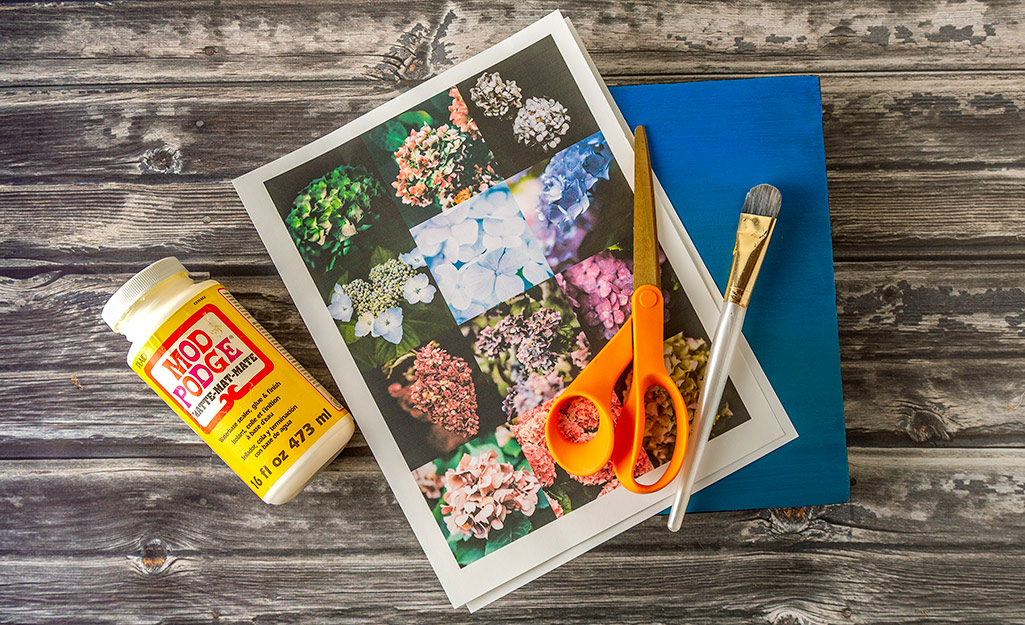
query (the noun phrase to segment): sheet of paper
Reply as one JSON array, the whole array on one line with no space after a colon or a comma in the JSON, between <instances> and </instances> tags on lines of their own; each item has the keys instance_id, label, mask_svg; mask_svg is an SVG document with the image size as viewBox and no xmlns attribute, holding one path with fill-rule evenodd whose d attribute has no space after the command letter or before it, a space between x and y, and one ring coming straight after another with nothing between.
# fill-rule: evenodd
<instances>
[{"instance_id":1,"label":"sheet of paper","mask_svg":"<svg viewBox=\"0 0 1025 625\"><path fill-rule=\"evenodd\" d=\"M556 12L490 49L428 81L328 135L236 180L234 184L453 606L480 607L664 508L667 493L638 496L619 488L610 467L586 478L571 476L553 463L541 435L548 401L560 392L616 331L629 314L632 222L632 142L595 71L563 18ZM719 307L709 277L663 193L658 210L667 312L667 361L689 404L697 404L697 384ZM704 486L797 436L747 346L743 346L702 466ZM658 405L635 472L657 474L673 448L673 416ZM579 407L566 416L571 436L585 437L594 426L593 408Z\"/></svg>"}]
</instances>

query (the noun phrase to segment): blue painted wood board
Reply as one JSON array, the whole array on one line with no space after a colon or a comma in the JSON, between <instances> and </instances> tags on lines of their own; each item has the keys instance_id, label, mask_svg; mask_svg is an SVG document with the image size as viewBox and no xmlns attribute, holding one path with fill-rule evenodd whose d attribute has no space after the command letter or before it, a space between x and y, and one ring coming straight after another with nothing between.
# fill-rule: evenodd
<instances>
[{"instance_id":1,"label":"blue painted wood board","mask_svg":"<svg viewBox=\"0 0 1025 625\"><path fill-rule=\"evenodd\" d=\"M744 333L797 430L799 438L694 495L688 511L702 511L823 505L848 501L849 486L840 367L834 274L822 126L821 96L817 76L798 76L617 87L610 90L631 128L642 123L647 128L653 168L721 292L727 279L740 209L749 187L766 182L779 187L783 200L775 232L750 303Z\"/></svg>"}]
</instances>

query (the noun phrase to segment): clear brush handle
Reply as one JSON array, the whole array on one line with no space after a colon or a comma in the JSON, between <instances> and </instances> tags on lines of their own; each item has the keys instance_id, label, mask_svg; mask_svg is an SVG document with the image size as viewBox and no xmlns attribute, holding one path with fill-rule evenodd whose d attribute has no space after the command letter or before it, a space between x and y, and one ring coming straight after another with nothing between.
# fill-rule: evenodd
<instances>
[{"instance_id":1,"label":"clear brush handle","mask_svg":"<svg viewBox=\"0 0 1025 625\"><path fill-rule=\"evenodd\" d=\"M691 431L683 467L679 477L675 480L676 490L668 521L668 528L675 533L680 529L691 494L705 446L710 434L728 377L730 366L747 309L734 303L724 303L720 318L714 334L707 363L703 389L700 397Z\"/></svg>"}]
</instances>

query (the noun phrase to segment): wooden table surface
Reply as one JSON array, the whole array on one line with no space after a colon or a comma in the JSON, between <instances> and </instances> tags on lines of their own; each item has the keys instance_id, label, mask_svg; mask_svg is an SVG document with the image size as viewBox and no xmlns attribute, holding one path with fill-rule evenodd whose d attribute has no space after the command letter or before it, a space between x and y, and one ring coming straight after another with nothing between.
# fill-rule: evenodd
<instances>
[{"instance_id":1,"label":"wooden table surface","mask_svg":"<svg viewBox=\"0 0 1025 625\"><path fill-rule=\"evenodd\" d=\"M220 0L0 1L0 523L0 623L771 623L1025 623L1025 7L1021 1L673 2L490 0L482 2ZM849 505L693 515L678 536L664 532L662 519L648 521L473 616L452 609L361 437L300 497L286 507L264 506L124 364L128 343L100 322L100 306L126 278L153 259L175 254L191 269L219 279L321 380L328 373L228 180L338 127L431 75L473 55L560 6L575 24L610 85L810 72L821 77L852 493Z\"/></svg>"}]
</instances>

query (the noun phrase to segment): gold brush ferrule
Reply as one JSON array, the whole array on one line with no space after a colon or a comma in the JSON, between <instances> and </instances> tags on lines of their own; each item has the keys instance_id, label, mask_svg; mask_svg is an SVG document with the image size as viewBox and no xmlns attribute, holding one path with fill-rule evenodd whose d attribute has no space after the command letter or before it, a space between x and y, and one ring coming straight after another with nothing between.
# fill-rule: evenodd
<instances>
[{"instance_id":1,"label":"gold brush ferrule","mask_svg":"<svg viewBox=\"0 0 1025 625\"><path fill-rule=\"evenodd\" d=\"M724 299L728 303L734 303L746 308L749 303L751 293L756 280L777 218L745 213L741 213L733 255L731 269Z\"/></svg>"}]
</instances>

